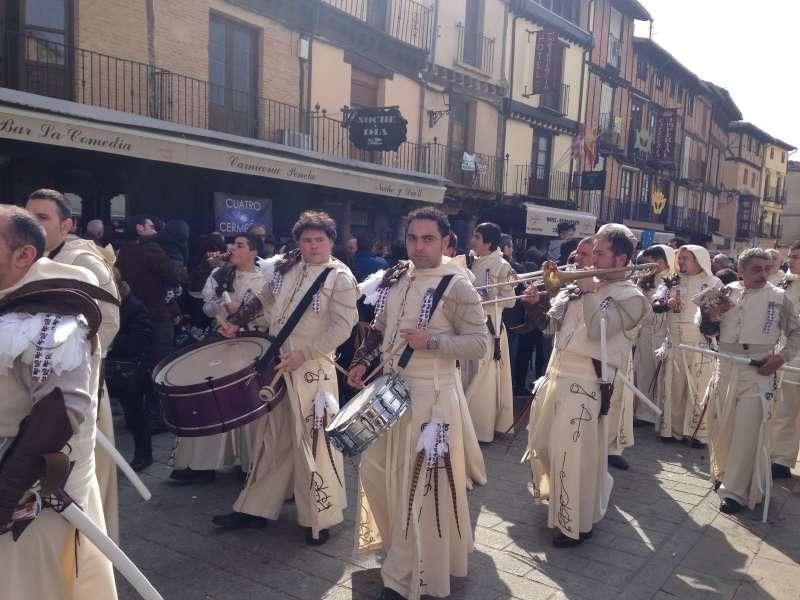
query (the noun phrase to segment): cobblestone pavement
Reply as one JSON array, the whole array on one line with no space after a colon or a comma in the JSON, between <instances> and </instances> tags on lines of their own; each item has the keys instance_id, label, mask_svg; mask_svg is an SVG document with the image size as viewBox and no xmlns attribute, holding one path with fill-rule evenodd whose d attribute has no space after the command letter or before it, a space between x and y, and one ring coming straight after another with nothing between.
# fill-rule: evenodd
<instances>
[{"instance_id":1,"label":"cobblestone pavement","mask_svg":"<svg viewBox=\"0 0 800 600\"><path fill-rule=\"evenodd\" d=\"M467 578L453 580L452 599L599 600L623 598L632 600L709 599L719 600L796 599L800 596L800 495L796 478L789 482L776 482L768 523L762 525L760 507L731 518L720 513L707 479L707 452L676 444L662 445L650 429L636 428L636 446L624 452L632 467L627 472L613 471L615 490L606 516L596 527L591 541L575 549L559 550L550 545L552 534L546 527L546 505L532 497L529 467L519 464L526 436L501 438L484 448L489 484L469 494L476 543ZM241 485L236 473L222 473L213 484L182 487L171 484L167 463L173 439L169 433L154 437L157 461L142 477L153 493L151 502L143 503L130 485L121 477L121 516L123 547L168 600L221 599L242 600L359 600L377 597L381 588L378 556L354 556L352 549L355 508L349 507L344 524L333 530L329 543L316 549L305 546L303 532L295 523L294 505L287 502L279 520L260 531L218 532L209 521L214 514L229 511ZM348 498L355 498L356 472L353 464L346 465ZM130 435L120 430L117 444L130 455ZM132 600L138 597L125 583L120 583L120 599Z\"/></svg>"}]
</instances>

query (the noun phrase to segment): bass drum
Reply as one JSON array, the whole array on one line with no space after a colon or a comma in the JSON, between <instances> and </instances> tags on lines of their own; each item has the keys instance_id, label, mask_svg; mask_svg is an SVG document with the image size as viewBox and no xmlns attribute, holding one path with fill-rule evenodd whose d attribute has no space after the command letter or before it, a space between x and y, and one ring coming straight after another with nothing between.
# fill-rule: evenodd
<instances>
[{"instance_id":1,"label":"bass drum","mask_svg":"<svg viewBox=\"0 0 800 600\"><path fill-rule=\"evenodd\" d=\"M270 410L286 396L283 377L277 382L271 402L266 403L258 396L261 388L270 384L273 377L274 363L258 370L256 366L270 348L270 341L262 337L245 335L236 338L207 340L188 346L167 357L156 366L153 372L154 387L162 400L164 421L169 430L181 437L201 437L225 432L249 423Z\"/></svg>"}]
</instances>

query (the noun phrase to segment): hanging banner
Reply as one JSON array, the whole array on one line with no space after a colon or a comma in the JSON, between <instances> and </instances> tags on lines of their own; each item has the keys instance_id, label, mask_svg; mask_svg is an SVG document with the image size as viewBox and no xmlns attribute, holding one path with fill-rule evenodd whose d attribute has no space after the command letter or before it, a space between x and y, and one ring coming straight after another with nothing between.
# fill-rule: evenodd
<instances>
[{"instance_id":1,"label":"hanging banner","mask_svg":"<svg viewBox=\"0 0 800 600\"><path fill-rule=\"evenodd\" d=\"M678 117L677 111L673 110L664 110L659 116L656 126L654 149L653 147L655 160L673 161L675 153L675 141Z\"/></svg>"},{"instance_id":2,"label":"hanging banner","mask_svg":"<svg viewBox=\"0 0 800 600\"><path fill-rule=\"evenodd\" d=\"M581 189L589 191L596 190L604 190L606 182L606 170L601 171L583 171L581 179Z\"/></svg>"},{"instance_id":3,"label":"hanging banner","mask_svg":"<svg viewBox=\"0 0 800 600\"><path fill-rule=\"evenodd\" d=\"M272 199L235 195L229 195L224 193L214 192L214 221L216 230L228 236L246 232L252 226L257 224L265 227L266 231L271 232L273 228L272 219Z\"/></svg>"},{"instance_id":4,"label":"hanging banner","mask_svg":"<svg viewBox=\"0 0 800 600\"><path fill-rule=\"evenodd\" d=\"M373 108L355 108L347 110L344 117L344 125L348 127L350 140L356 148L363 150L388 151L397 151L400 145L406 140L407 132L407 122L397 107L377 107Z\"/></svg>"},{"instance_id":5,"label":"hanging banner","mask_svg":"<svg viewBox=\"0 0 800 600\"><path fill-rule=\"evenodd\" d=\"M660 215L663 211L666 205L667 199L663 192L659 190L655 190L651 196L651 204L654 215Z\"/></svg>"},{"instance_id":6,"label":"hanging banner","mask_svg":"<svg viewBox=\"0 0 800 600\"><path fill-rule=\"evenodd\" d=\"M538 31L536 35L533 80L532 90L533 94L540 94L556 90L554 78L552 73L553 61L553 57L558 41L558 36L556 32Z\"/></svg>"}]
</instances>

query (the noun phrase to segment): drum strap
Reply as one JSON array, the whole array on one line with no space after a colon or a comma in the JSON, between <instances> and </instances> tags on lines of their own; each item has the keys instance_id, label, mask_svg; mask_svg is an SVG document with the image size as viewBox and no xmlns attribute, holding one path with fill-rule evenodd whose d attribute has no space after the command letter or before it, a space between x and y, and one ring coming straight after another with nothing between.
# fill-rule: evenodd
<instances>
[{"instance_id":1,"label":"drum strap","mask_svg":"<svg viewBox=\"0 0 800 600\"><path fill-rule=\"evenodd\" d=\"M439 283L433 294L430 311L430 315L432 316L445 291L453 277L453 275L445 275ZM405 368L408 364L415 350L408 345L407 344L402 353L398 362L398 366L401 368Z\"/></svg>"},{"instance_id":2,"label":"drum strap","mask_svg":"<svg viewBox=\"0 0 800 600\"><path fill-rule=\"evenodd\" d=\"M281 347L297 325L310 304L315 294L319 291L328 275L333 270L333 266L324 269L308 289L272 342L269 348L262 358L257 361L255 366L257 370L262 370L270 365L272 361L276 358Z\"/></svg>"}]
</instances>

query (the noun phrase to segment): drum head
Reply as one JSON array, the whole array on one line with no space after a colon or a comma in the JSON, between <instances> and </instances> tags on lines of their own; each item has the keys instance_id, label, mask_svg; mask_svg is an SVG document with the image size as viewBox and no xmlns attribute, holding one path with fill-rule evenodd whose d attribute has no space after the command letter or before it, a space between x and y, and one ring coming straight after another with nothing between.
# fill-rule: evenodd
<instances>
[{"instance_id":1,"label":"drum head","mask_svg":"<svg viewBox=\"0 0 800 600\"><path fill-rule=\"evenodd\" d=\"M154 383L168 387L182 387L201 384L210 378L215 380L238 372L251 366L254 362L265 354L271 344L268 340L258 337L240 337L236 338L221 340L195 348L170 361L154 374Z\"/></svg>"},{"instance_id":2,"label":"drum head","mask_svg":"<svg viewBox=\"0 0 800 600\"><path fill-rule=\"evenodd\" d=\"M376 392L385 384L388 379L386 374L375 379L364 388L345 405L337 414L329 425L329 429L335 429L339 423L348 423L361 409L365 404L369 403Z\"/></svg>"}]
</instances>

